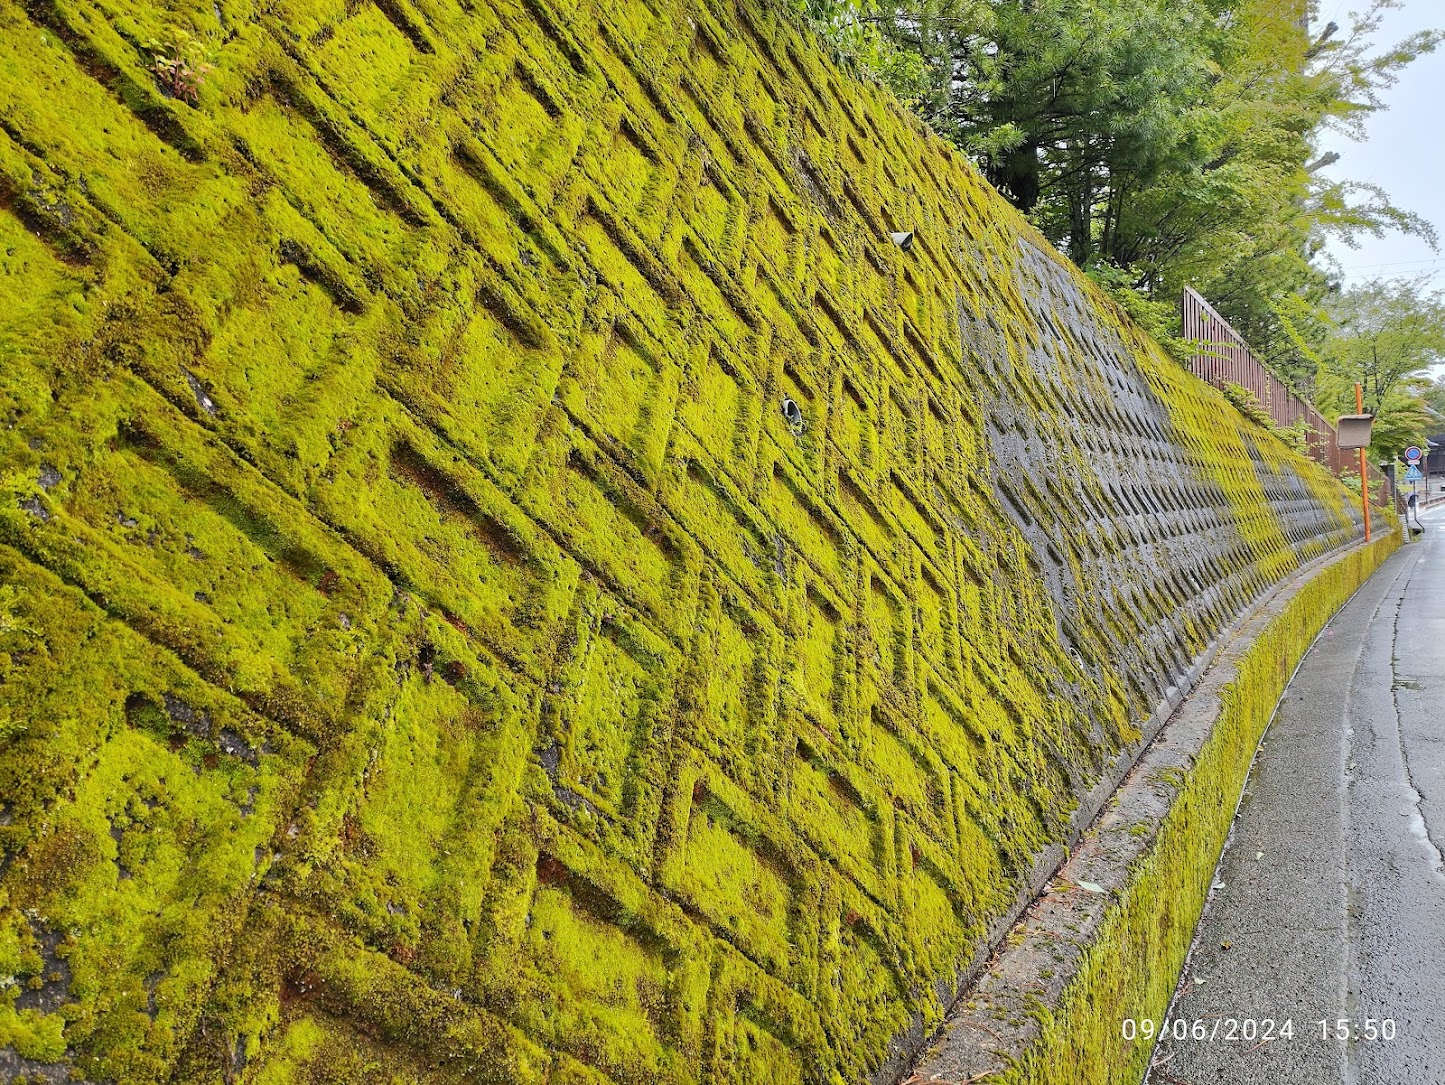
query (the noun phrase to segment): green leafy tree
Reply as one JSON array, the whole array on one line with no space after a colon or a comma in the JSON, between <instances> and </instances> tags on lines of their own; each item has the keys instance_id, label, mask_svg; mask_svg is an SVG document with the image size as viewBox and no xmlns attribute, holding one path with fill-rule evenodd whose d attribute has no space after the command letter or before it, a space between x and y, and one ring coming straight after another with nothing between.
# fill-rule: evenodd
<instances>
[{"instance_id":1,"label":"green leafy tree","mask_svg":"<svg viewBox=\"0 0 1445 1085\"><path fill-rule=\"evenodd\" d=\"M934 128L975 156L988 179L1017 206L1029 213L1082 264L1110 247L1107 235L1125 191L1143 189L1188 160L1197 136L1187 107L1203 93L1211 77L1210 42L1220 34L1210 4L1199 0L932 0L887 5L875 0L813 0L812 9L834 37L863 59L899 52L919 60L904 91ZM860 47L861 34L874 44Z\"/></svg>"},{"instance_id":2,"label":"green leafy tree","mask_svg":"<svg viewBox=\"0 0 1445 1085\"><path fill-rule=\"evenodd\" d=\"M1422 371L1445 358L1445 295L1429 289L1418 280L1376 280L1342 292L1329 308L1335 329L1321 351L1317 384L1317 403L1328 414L1355 413L1354 384L1361 384L1365 410L1376 417L1371 448L1373 458L1392 458L1411 443L1422 443L1431 428L1428 397L1433 387Z\"/></svg>"},{"instance_id":3,"label":"green leafy tree","mask_svg":"<svg viewBox=\"0 0 1445 1085\"><path fill-rule=\"evenodd\" d=\"M1432 433L1445 433L1445 377L1438 377L1423 391L1423 396L1434 427Z\"/></svg>"},{"instance_id":4,"label":"green leafy tree","mask_svg":"<svg viewBox=\"0 0 1445 1085\"><path fill-rule=\"evenodd\" d=\"M1337 157L1317 152L1320 133L1332 128L1358 137L1405 66L1438 46L1441 35L1426 31L1383 49L1374 44L1384 15L1402 0L1373 0L1343 28L1333 23L1310 29L1301 0L797 0L847 54L891 84L940 132L973 156L988 179L1076 260L1117 294L1127 289L1143 297L1152 327L1173 312L1184 284L1197 287L1285 380L1308 394L1329 326L1323 311L1336 287L1319 257L1326 241L1401 230L1435 240L1428 222L1395 206L1379 187L1329 175Z\"/></svg>"},{"instance_id":5,"label":"green leafy tree","mask_svg":"<svg viewBox=\"0 0 1445 1085\"><path fill-rule=\"evenodd\" d=\"M1339 157L1317 153L1319 135L1331 128L1362 139L1367 118L1384 106L1383 96L1406 65L1438 47L1440 34L1426 31L1382 49L1374 44L1385 12L1400 5L1398 0L1375 0L1343 30L1333 22L1308 34L1292 23L1270 16L1271 2L1242 9L1237 53L1224 64L1225 75L1212 93L1219 143L1209 164L1194 177L1178 178L1180 192L1162 191L1156 198L1162 208L1198 206L1193 259L1162 254L1157 281L1168 294L1188 282L1204 292L1271 368L1309 395L1317 350L1330 334L1324 311L1337 287L1318 257L1330 236L1354 244L1361 236L1397 231L1418 235L1435 245L1434 229L1419 216L1396 207L1378 186L1329 176ZM1190 197L1197 183L1206 184L1203 200Z\"/></svg>"}]
</instances>

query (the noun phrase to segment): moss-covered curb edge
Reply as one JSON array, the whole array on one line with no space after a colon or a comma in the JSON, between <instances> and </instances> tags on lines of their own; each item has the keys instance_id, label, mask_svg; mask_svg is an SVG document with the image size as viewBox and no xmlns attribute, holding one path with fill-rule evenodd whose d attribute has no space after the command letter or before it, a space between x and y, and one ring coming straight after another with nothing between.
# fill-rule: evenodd
<instances>
[{"instance_id":1,"label":"moss-covered curb edge","mask_svg":"<svg viewBox=\"0 0 1445 1085\"><path fill-rule=\"evenodd\" d=\"M955 1010L916 1068L910 1082L982 1085L1109 1085L1142 1081L1152 1052L1152 1042L1124 1039L1124 1020L1164 1019L1255 753L1289 680L1328 622L1401 544L1396 532L1316 563L1281 585L1236 631L1192 693L1173 714L1044 891L1017 922L973 989Z\"/></svg>"}]
</instances>

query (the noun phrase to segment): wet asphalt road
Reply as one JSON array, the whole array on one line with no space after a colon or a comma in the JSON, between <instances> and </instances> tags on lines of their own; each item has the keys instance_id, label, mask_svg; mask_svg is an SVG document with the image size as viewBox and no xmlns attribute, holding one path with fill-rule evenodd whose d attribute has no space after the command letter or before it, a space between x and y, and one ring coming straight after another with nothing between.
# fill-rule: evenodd
<instances>
[{"instance_id":1,"label":"wet asphalt road","mask_svg":"<svg viewBox=\"0 0 1445 1085\"><path fill-rule=\"evenodd\" d=\"M1169 1038L1157 1044L1151 1085L1445 1085L1445 747L1445 508L1421 516L1427 533L1393 556L1331 623L1300 667L1257 756L1172 1013Z\"/></svg>"}]
</instances>

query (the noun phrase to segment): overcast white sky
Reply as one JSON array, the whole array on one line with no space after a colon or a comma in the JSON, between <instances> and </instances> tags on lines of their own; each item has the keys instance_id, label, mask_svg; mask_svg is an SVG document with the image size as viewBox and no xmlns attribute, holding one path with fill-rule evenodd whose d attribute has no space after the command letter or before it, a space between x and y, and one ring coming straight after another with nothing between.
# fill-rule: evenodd
<instances>
[{"instance_id":1,"label":"overcast white sky","mask_svg":"<svg viewBox=\"0 0 1445 1085\"><path fill-rule=\"evenodd\" d=\"M1432 286L1445 290L1445 137L1445 52L1445 47L1419 59L1403 71L1397 84L1385 93L1388 109L1375 114L1368 123L1368 141L1361 143L1331 133L1322 142L1321 151L1336 150L1343 157L1330 170L1332 176L1382 185L1397 207L1415 212L1433 223L1441 238L1441 252L1433 252L1425 240L1393 233L1380 238L1362 238L1357 249L1333 242L1329 248L1342 267L1347 284L1368 279L1428 275ZM1393 44L1419 30L1445 27L1445 4L1438 0L1406 0L1400 9L1387 13L1376 40L1379 45ZM1348 27L1350 11L1364 7L1369 0L1320 0L1316 29L1334 20ZM1426 371L1437 380L1445 376L1444 362Z\"/></svg>"},{"instance_id":2,"label":"overcast white sky","mask_svg":"<svg viewBox=\"0 0 1445 1085\"><path fill-rule=\"evenodd\" d=\"M1397 85L1386 92L1387 111L1376 114L1368 123L1369 140L1362 144L1331 134L1320 150L1337 150L1343 158L1329 170L1333 176L1382 185L1399 207L1416 212L1434 223L1445 241L1445 109L1445 52L1445 48L1418 60L1404 71ZM1435 254L1423 240L1392 234L1380 239L1364 238L1357 250L1335 243L1330 248L1345 271L1346 281L1431 273L1436 286L1445 288L1445 245ZM1402 9L1388 13L1376 42L1391 45L1418 30L1445 27L1445 4L1438 0L1406 0ZM1364 7L1369 0L1320 0L1316 29L1334 20L1348 27L1350 11Z\"/></svg>"}]
</instances>

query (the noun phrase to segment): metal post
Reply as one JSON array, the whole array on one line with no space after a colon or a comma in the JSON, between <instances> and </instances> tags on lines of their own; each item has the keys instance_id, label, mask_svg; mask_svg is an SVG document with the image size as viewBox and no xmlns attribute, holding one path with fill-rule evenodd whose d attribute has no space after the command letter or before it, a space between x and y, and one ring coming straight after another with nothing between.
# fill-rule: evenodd
<instances>
[{"instance_id":1,"label":"metal post","mask_svg":"<svg viewBox=\"0 0 1445 1085\"><path fill-rule=\"evenodd\" d=\"M1362 507L1364 519L1364 538L1367 543L1371 541L1372 535L1367 470L1366 448L1361 447L1359 451L1359 468L1362 496ZM1355 390L1358 414L1363 414L1363 403L1362 388L1360 383L1355 383Z\"/></svg>"},{"instance_id":2,"label":"metal post","mask_svg":"<svg viewBox=\"0 0 1445 1085\"><path fill-rule=\"evenodd\" d=\"M1397 476L1395 463L1386 461L1378 465L1384 478L1387 492L1386 496L1392 511L1399 515L1401 501L1399 496ZM1405 537L1408 542L1408 509L1404 515L1405 525Z\"/></svg>"}]
</instances>

